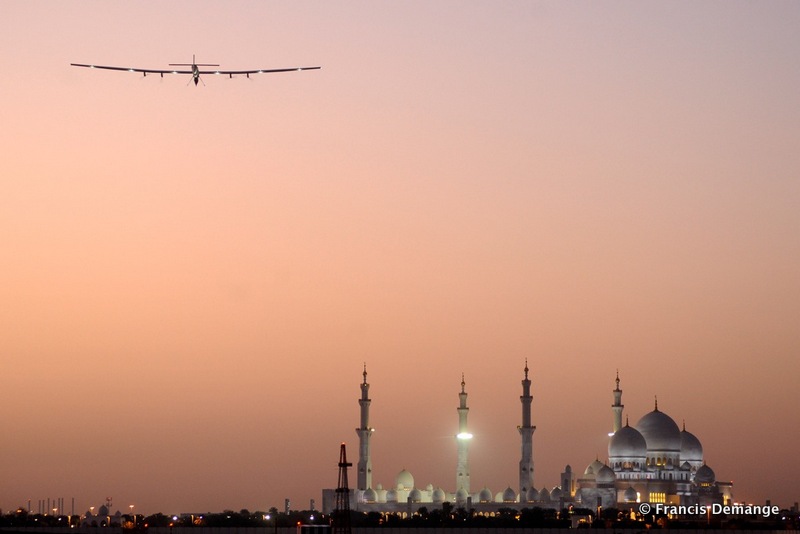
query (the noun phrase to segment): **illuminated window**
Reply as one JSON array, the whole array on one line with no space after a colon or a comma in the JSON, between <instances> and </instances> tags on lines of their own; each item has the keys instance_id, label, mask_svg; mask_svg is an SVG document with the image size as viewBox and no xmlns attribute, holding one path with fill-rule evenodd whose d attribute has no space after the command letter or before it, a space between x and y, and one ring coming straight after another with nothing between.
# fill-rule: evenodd
<instances>
[{"instance_id":1,"label":"illuminated window","mask_svg":"<svg viewBox=\"0 0 800 534\"><path fill-rule=\"evenodd\" d=\"M652 503L666 503L666 494L662 492L651 492L649 501Z\"/></svg>"}]
</instances>

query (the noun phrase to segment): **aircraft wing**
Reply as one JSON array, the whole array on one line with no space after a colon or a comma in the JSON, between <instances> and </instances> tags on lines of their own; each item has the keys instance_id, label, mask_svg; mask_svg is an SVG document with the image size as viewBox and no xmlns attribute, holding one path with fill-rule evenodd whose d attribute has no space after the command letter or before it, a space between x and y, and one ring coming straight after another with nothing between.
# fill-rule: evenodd
<instances>
[{"instance_id":1,"label":"aircraft wing","mask_svg":"<svg viewBox=\"0 0 800 534\"><path fill-rule=\"evenodd\" d=\"M84 64L79 64L71 63L72 66L81 67L102 69L122 71L135 72L147 74L147 73L170 74L192 74L192 70L164 70L146 69L126 67L108 66Z\"/></svg>"},{"instance_id":2,"label":"aircraft wing","mask_svg":"<svg viewBox=\"0 0 800 534\"><path fill-rule=\"evenodd\" d=\"M253 74L268 73L285 72L320 69L320 66L315 66L313 67L297 67L291 68L269 69L241 70L200 70L199 74L224 74L228 75L239 74L247 74L245 75Z\"/></svg>"}]
</instances>

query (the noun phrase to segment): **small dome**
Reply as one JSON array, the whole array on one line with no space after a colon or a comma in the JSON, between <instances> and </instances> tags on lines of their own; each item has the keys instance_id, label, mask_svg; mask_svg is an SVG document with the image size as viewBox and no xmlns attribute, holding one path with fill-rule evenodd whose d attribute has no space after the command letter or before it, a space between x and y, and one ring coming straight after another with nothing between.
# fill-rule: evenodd
<instances>
[{"instance_id":1,"label":"small dome","mask_svg":"<svg viewBox=\"0 0 800 534\"><path fill-rule=\"evenodd\" d=\"M534 488L530 488L527 492L527 501L530 502L535 502L539 500L539 491Z\"/></svg>"},{"instance_id":2,"label":"small dome","mask_svg":"<svg viewBox=\"0 0 800 534\"><path fill-rule=\"evenodd\" d=\"M377 501L377 496L376 492L372 488L368 488L363 494L363 500L366 502L373 502Z\"/></svg>"},{"instance_id":3,"label":"small dome","mask_svg":"<svg viewBox=\"0 0 800 534\"><path fill-rule=\"evenodd\" d=\"M597 459L590 464L589 465L584 472L584 475L588 475L592 476L597 474L597 472L605 465Z\"/></svg>"},{"instance_id":4,"label":"small dome","mask_svg":"<svg viewBox=\"0 0 800 534\"><path fill-rule=\"evenodd\" d=\"M377 484L376 489L377 490L383 490L383 488L382 484L378 483L380 484Z\"/></svg>"},{"instance_id":5,"label":"small dome","mask_svg":"<svg viewBox=\"0 0 800 534\"><path fill-rule=\"evenodd\" d=\"M550 502L551 500L551 495L549 491L545 486L540 492L539 497L539 501L544 502Z\"/></svg>"},{"instance_id":6,"label":"small dome","mask_svg":"<svg viewBox=\"0 0 800 534\"><path fill-rule=\"evenodd\" d=\"M101 516L106 516L109 514L109 510L107 506L105 505L101 505L98 510L98 515Z\"/></svg>"},{"instance_id":7,"label":"small dome","mask_svg":"<svg viewBox=\"0 0 800 534\"><path fill-rule=\"evenodd\" d=\"M432 495L432 499L433 503L441 503L445 501L446 497L445 492L440 488L436 488L435 490L434 488Z\"/></svg>"},{"instance_id":8,"label":"small dome","mask_svg":"<svg viewBox=\"0 0 800 534\"><path fill-rule=\"evenodd\" d=\"M681 461L698 462L703 462L703 449L699 440L691 433L685 430L680 432L681 440L680 457Z\"/></svg>"},{"instance_id":9,"label":"small dome","mask_svg":"<svg viewBox=\"0 0 800 534\"><path fill-rule=\"evenodd\" d=\"M492 502L493 498L493 495L491 491L488 487L484 487L479 493L479 494L478 498L479 502Z\"/></svg>"},{"instance_id":10,"label":"small dome","mask_svg":"<svg viewBox=\"0 0 800 534\"><path fill-rule=\"evenodd\" d=\"M689 471L691 471L691 465L686 461L685 461L681 464L680 469L680 470Z\"/></svg>"},{"instance_id":11,"label":"small dome","mask_svg":"<svg viewBox=\"0 0 800 534\"><path fill-rule=\"evenodd\" d=\"M647 443L644 437L639 431L627 425L614 433L610 440L608 447L608 454L610 459L637 458L645 459L647 454Z\"/></svg>"},{"instance_id":12,"label":"small dome","mask_svg":"<svg viewBox=\"0 0 800 534\"><path fill-rule=\"evenodd\" d=\"M510 487L507 488L507 489L503 491L503 502L516 502L517 498L516 492Z\"/></svg>"},{"instance_id":13,"label":"small dome","mask_svg":"<svg viewBox=\"0 0 800 534\"><path fill-rule=\"evenodd\" d=\"M416 503L421 502L422 498L422 495L420 490L415 488L409 493L409 498L412 502Z\"/></svg>"},{"instance_id":14,"label":"small dome","mask_svg":"<svg viewBox=\"0 0 800 534\"><path fill-rule=\"evenodd\" d=\"M702 485L709 485L715 483L715 473L710 467L705 464L703 464L697 471L695 475L695 483Z\"/></svg>"},{"instance_id":15,"label":"small dome","mask_svg":"<svg viewBox=\"0 0 800 534\"><path fill-rule=\"evenodd\" d=\"M554 487L550 494L551 500L552 501L558 501L562 499L563 493L561 488L559 487Z\"/></svg>"},{"instance_id":16,"label":"small dome","mask_svg":"<svg viewBox=\"0 0 800 534\"><path fill-rule=\"evenodd\" d=\"M434 489L432 484L429 483L426 487L426 491L430 492Z\"/></svg>"},{"instance_id":17,"label":"small dome","mask_svg":"<svg viewBox=\"0 0 800 534\"><path fill-rule=\"evenodd\" d=\"M466 502L468 497L468 494L464 488L462 488L464 487L460 488L456 491L455 498L457 502Z\"/></svg>"},{"instance_id":18,"label":"small dome","mask_svg":"<svg viewBox=\"0 0 800 534\"><path fill-rule=\"evenodd\" d=\"M387 491L386 496L386 502L392 503L390 502L392 502L396 503L398 499L397 495L397 491L395 489L391 489Z\"/></svg>"},{"instance_id":19,"label":"small dome","mask_svg":"<svg viewBox=\"0 0 800 534\"><path fill-rule=\"evenodd\" d=\"M636 428L645 439L648 451L670 451L679 452L681 449L681 439L680 430L674 420L670 416L656 409L642 417L637 423Z\"/></svg>"},{"instance_id":20,"label":"small dome","mask_svg":"<svg viewBox=\"0 0 800 534\"><path fill-rule=\"evenodd\" d=\"M395 487L399 490L405 490L409 491L414 488L414 479L411 473L404 469L396 476L395 483Z\"/></svg>"},{"instance_id":21,"label":"small dome","mask_svg":"<svg viewBox=\"0 0 800 534\"><path fill-rule=\"evenodd\" d=\"M616 478L614 471L609 467L607 465L603 465L597 473L596 478L596 482L599 484L609 484L615 482Z\"/></svg>"},{"instance_id":22,"label":"small dome","mask_svg":"<svg viewBox=\"0 0 800 534\"><path fill-rule=\"evenodd\" d=\"M624 495L624 501L627 503L632 503L636 502L637 498L637 493L635 489L631 486L630 486L625 490Z\"/></svg>"}]
</instances>

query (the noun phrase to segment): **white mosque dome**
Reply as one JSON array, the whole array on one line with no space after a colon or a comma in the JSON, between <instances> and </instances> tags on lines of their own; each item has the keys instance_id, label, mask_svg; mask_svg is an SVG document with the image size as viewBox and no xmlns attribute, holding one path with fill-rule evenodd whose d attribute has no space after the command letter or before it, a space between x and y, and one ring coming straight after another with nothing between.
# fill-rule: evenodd
<instances>
[{"instance_id":1,"label":"white mosque dome","mask_svg":"<svg viewBox=\"0 0 800 534\"><path fill-rule=\"evenodd\" d=\"M684 461L681 465L680 468L681 470L690 471L691 471L691 466L688 461Z\"/></svg>"},{"instance_id":2,"label":"white mosque dome","mask_svg":"<svg viewBox=\"0 0 800 534\"><path fill-rule=\"evenodd\" d=\"M493 500L493 495L491 491L488 487L484 487L479 493L479 494L478 498L479 502L492 502Z\"/></svg>"},{"instance_id":3,"label":"white mosque dome","mask_svg":"<svg viewBox=\"0 0 800 534\"><path fill-rule=\"evenodd\" d=\"M397 491L395 489L391 489L386 492L386 502L392 502L396 503L398 499L397 495Z\"/></svg>"},{"instance_id":4,"label":"white mosque dome","mask_svg":"<svg viewBox=\"0 0 800 534\"><path fill-rule=\"evenodd\" d=\"M507 488L507 489L503 491L503 496L502 494L503 502L516 502L516 492L510 487Z\"/></svg>"},{"instance_id":5,"label":"white mosque dome","mask_svg":"<svg viewBox=\"0 0 800 534\"><path fill-rule=\"evenodd\" d=\"M709 485L715 483L715 474L713 470L707 465L703 464L697 471L695 475L695 482L700 485Z\"/></svg>"},{"instance_id":6,"label":"white mosque dome","mask_svg":"<svg viewBox=\"0 0 800 534\"><path fill-rule=\"evenodd\" d=\"M637 424L636 428L645 439L648 451L672 451L679 452L681 449L681 433L679 427L671 417L660 411L656 409L642 417Z\"/></svg>"},{"instance_id":7,"label":"white mosque dome","mask_svg":"<svg viewBox=\"0 0 800 534\"><path fill-rule=\"evenodd\" d=\"M647 452L647 443L643 435L636 429L627 425L614 433L609 442L608 451L609 458L646 458Z\"/></svg>"},{"instance_id":8,"label":"white mosque dome","mask_svg":"<svg viewBox=\"0 0 800 534\"><path fill-rule=\"evenodd\" d=\"M530 488L527 492L527 501L530 502L535 502L539 500L539 491L534 488Z\"/></svg>"},{"instance_id":9,"label":"white mosque dome","mask_svg":"<svg viewBox=\"0 0 800 534\"><path fill-rule=\"evenodd\" d=\"M551 491L550 496L552 501L560 501L563 495L562 489L560 487L556 487Z\"/></svg>"},{"instance_id":10,"label":"white mosque dome","mask_svg":"<svg viewBox=\"0 0 800 534\"><path fill-rule=\"evenodd\" d=\"M631 486L630 486L625 490L624 495L624 501L628 503L633 503L637 501L637 493L635 489Z\"/></svg>"},{"instance_id":11,"label":"white mosque dome","mask_svg":"<svg viewBox=\"0 0 800 534\"><path fill-rule=\"evenodd\" d=\"M688 461L703 462L703 449L701 444L697 437L684 429L680 434L681 440L680 457L681 461Z\"/></svg>"},{"instance_id":12,"label":"white mosque dome","mask_svg":"<svg viewBox=\"0 0 800 534\"><path fill-rule=\"evenodd\" d=\"M376 487L376 490L381 491L379 490L383 490L383 487L381 483L378 483Z\"/></svg>"},{"instance_id":13,"label":"white mosque dome","mask_svg":"<svg viewBox=\"0 0 800 534\"><path fill-rule=\"evenodd\" d=\"M416 503L421 501L422 499L422 495L420 490L415 488L409 493L409 498L412 502Z\"/></svg>"},{"instance_id":14,"label":"white mosque dome","mask_svg":"<svg viewBox=\"0 0 800 534\"><path fill-rule=\"evenodd\" d=\"M596 476L596 482L599 484L607 484L614 483L616 479L615 473L611 468L604 464L597 473Z\"/></svg>"},{"instance_id":15,"label":"white mosque dome","mask_svg":"<svg viewBox=\"0 0 800 534\"><path fill-rule=\"evenodd\" d=\"M404 469L396 476L395 483L395 487L399 490L404 490L409 491L414 488L414 478L410 472Z\"/></svg>"},{"instance_id":16,"label":"white mosque dome","mask_svg":"<svg viewBox=\"0 0 800 534\"><path fill-rule=\"evenodd\" d=\"M589 465L584 472L584 475L589 475L593 476L597 474L601 468L605 465L597 459L590 464Z\"/></svg>"},{"instance_id":17,"label":"white mosque dome","mask_svg":"<svg viewBox=\"0 0 800 534\"><path fill-rule=\"evenodd\" d=\"M432 502L435 503L441 503L445 501L446 497L444 490L440 488L437 488L433 490L432 497Z\"/></svg>"},{"instance_id":18,"label":"white mosque dome","mask_svg":"<svg viewBox=\"0 0 800 534\"><path fill-rule=\"evenodd\" d=\"M372 488L368 488L364 493L363 496L363 500L367 502L373 502L377 501L377 496L376 492Z\"/></svg>"},{"instance_id":19,"label":"white mosque dome","mask_svg":"<svg viewBox=\"0 0 800 534\"><path fill-rule=\"evenodd\" d=\"M426 487L426 491L428 492L432 492L434 488L433 487L433 486L430 482Z\"/></svg>"},{"instance_id":20,"label":"white mosque dome","mask_svg":"<svg viewBox=\"0 0 800 534\"><path fill-rule=\"evenodd\" d=\"M539 500L542 502L550 502L551 500L551 495L549 491L545 486L540 492L539 496Z\"/></svg>"},{"instance_id":21,"label":"white mosque dome","mask_svg":"<svg viewBox=\"0 0 800 534\"><path fill-rule=\"evenodd\" d=\"M460 488L456 491L455 498L457 502L466 502L468 498L468 494L464 488L462 488L464 487Z\"/></svg>"}]
</instances>

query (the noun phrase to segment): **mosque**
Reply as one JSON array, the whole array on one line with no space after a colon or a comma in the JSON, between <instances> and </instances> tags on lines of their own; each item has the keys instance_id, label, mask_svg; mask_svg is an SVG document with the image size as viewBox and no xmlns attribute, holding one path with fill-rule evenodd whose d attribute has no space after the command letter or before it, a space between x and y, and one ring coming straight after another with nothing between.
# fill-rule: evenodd
<instances>
[{"instance_id":1,"label":"mosque","mask_svg":"<svg viewBox=\"0 0 800 534\"><path fill-rule=\"evenodd\" d=\"M732 504L732 483L717 481L714 471L704 462L702 444L692 433L680 428L670 416L658 409L657 398L653 411L645 415L633 427L627 422L622 426L623 406L618 372L613 392L613 432L609 433L608 457L606 463L597 458L587 466L583 473L576 475L568 464L561 474L560 484L549 489L545 486L537 490L534 484L533 438L531 382L526 361L520 399L522 407L521 424L518 428L521 439L521 454L519 464L519 486L495 493L485 487L475 492L470 483L469 442L467 392L463 374L459 393L456 478L454 491L432 486L418 487L411 473L404 469L398 473L392 486L386 488L372 482L371 438L375 428L370 427L369 412L370 402L366 366L363 371L360 404L359 448L356 489L351 490L350 509L365 512L395 513L404 516L412 514L421 507L441 507L444 502L479 513L492 514L502 508L563 508L571 506L594 509L598 507L627 509L639 502L691 505ZM323 513L331 513L335 502L335 490L326 488L323 492Z\"/></svg>"}]
</instances>

